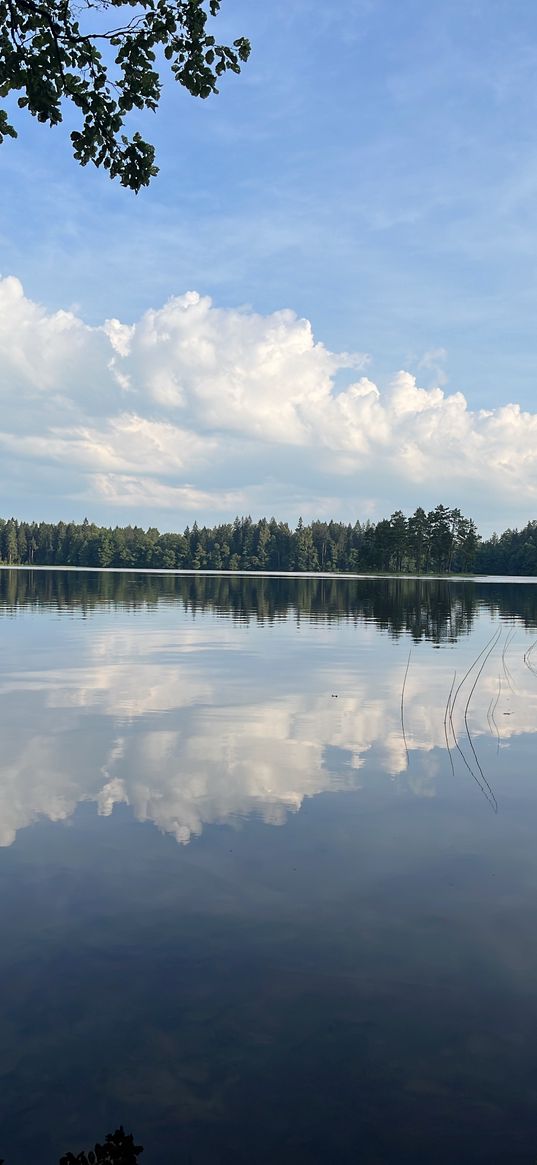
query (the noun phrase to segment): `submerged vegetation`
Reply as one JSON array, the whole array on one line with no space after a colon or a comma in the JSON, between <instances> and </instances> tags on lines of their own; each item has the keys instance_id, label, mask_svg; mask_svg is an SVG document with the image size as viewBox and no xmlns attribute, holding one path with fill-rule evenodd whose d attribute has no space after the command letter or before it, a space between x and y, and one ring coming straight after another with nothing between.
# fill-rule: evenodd
<instances>
[{"instance_id":1,"label":"submerged vegetation","mask_svg":"<svg viewBox=\"0 0 537 1165\"><path fill-rule=\"evenodd\" d=\"M12 518L0 520L0 562L9 565L67 566L113 568L273 571L344 573L384 572L537 574L537 521L529 523L521 532L509 530L482 542L473 520L441 504L428 512L419 506L409 518L398 509L387 520L346 523L316 520L307 525L300 519L295 530L273 518L254 521L248 516L210 528L195 523L180 533L161 533L155 527L104 527L88 522L29 523Z\"/></svg>"}]
</instances>

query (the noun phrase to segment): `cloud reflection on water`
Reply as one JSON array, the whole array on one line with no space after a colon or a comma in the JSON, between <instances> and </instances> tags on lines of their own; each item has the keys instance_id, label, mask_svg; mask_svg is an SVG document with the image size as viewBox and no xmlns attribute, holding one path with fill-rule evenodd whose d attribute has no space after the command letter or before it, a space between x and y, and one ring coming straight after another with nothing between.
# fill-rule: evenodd
<instances>
[{"instance_id":1,"label":"cloud reflection on water","mask_svg":"<svg viewBox=\"0 0 537 1165\"><path fill-rule=\"evenodd\" d=\"M536 636L537 587L400 580L366 580L362 583L186 578L5 570L1 575L2 653L0 668L0 844L10 846L19 830L39 818L68 821L80 802L94 803L100 815L112 813L115 805L127 804L137 820L148 821L185 843L212 822L238 821L253 813L276 826L318 793L358 789L362 783L431 797L451 770L446 748L446 703L455 671L458 683L497 627L502 633L472 695L467 719L475 744L495 766L513 737L536 732L537 675L529 669L527 653ZM464 724L465 703L476 674L475 668L460 691L453 724L468 760L473 764ZM410 643L414 644L404 695L405 750L401 721L401 692ZM456 778L472 781L451 741Z\"/></svg>"},{"instance_id":2,"label":"cloud reflection on water","mask_svg":"<svg viewBox=\"0 0 537 1165\"><path fill-rule=\"evenodd\" d=\"M115 805L125 802L139 821L149 821L184 844L212 823L235 822L255 813L270 825L280 825L309 798L327 792L358 789L365 775L417 795L434 795L437 775L448 769L445 735L446 702L455 669L460 680L493 629L487 617L478 619L473 634L439 652L425 641L414 649L405 688L406 753L400 722L401 687L408 653L406 638L393 641L369 623L361 626L282 622L276 626L236 627L228 620L203 616L195 621L170 607L162 614L117 612L103 622L65 621L48 626L46 651L29 643L21 660L15 635L0 676L2 752L0 763L0 845L12 845L18 831L39 819L69 820L80 802L94 802L100 815L111 814ZM494 717L500 750L518 735L534 732L537 721L537 679L523 659L535 635L520 628L502 660L507 631L488 661L471 701L469 724L476 743L493 732L490 710L499 694ZM461 717L472 680L467 681L453 718L462 748L469 753Z\"/></svg>"}]
</instances>

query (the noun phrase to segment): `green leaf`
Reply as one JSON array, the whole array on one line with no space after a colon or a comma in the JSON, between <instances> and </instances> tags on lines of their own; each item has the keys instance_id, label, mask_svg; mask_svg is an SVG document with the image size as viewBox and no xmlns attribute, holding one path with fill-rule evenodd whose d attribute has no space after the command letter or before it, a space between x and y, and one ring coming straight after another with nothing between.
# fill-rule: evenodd
<instances>
[{"instance_id":1,"label":"green leaf","mask_svg":"<svg viewBox=\"0 0 537 1165\"><path fill-rule=\"evenodd\" d=\"M218 91L216 80L226 72L237 73L250 52L250 42L242 36L230 46L216 44L215 38L206 31L208 16L217 17L221 0L138 0L93 0L85 15L84 33L79 29L78 0L47 0L43 5L31 0L10 0L9 7L0 0L0 96L15 95L19 108L25 109L40 122L53 126L60 125L65 101L81 112L82 124L70 134L75 159L82 165L104 166L112 178L119 178L121 184L137 192L157 174L153 147L136 133L130 138L122 131L133 110L157 110L162 85L155 51L160 48L178 83L202 101ZM17 135L4 110L0 112L0 141ZM116 51L115 63L100 48L103 40ZM85 27L93 10L97 10L95 30ZM106 33L103 18L112 9L114 14Z\"/></svg>"}]
</instances>

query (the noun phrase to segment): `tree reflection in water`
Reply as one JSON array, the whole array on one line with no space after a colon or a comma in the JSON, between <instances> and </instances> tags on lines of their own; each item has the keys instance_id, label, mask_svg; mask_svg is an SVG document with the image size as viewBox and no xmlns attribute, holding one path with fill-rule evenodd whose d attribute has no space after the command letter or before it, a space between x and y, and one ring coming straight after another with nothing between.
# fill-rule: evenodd
<instances>
[{"instance_id":1,"label":"tree reflection in water","mask_svg":"<svg viewBox=\"0 0 537 1165\"><path fill-rule=\"evenodd\" d=\"M67 610L87 613L104 606L135 610L151 609L172 602L194 615L201 610L230 615L239 622L274 622L290 616L322 622L354 621L371 622L394 637L410 633L416 642L428 640L434 643L453 642L470 633L480 609L504 620L515 617L527 627L537 627L537 586L470 580L398 577L363 578L277 577L193 574L185 575L132 572L0 569L0 605L13 614L20 608Z\"/></svg>"}]
</instances>

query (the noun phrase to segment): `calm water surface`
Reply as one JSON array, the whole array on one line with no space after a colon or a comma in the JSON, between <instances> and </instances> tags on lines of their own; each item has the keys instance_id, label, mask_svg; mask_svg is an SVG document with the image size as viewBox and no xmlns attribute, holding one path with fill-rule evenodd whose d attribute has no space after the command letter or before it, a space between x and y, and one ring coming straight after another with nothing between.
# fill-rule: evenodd
<instances>
[{"instance_id":1,"label":"calm water surface","mask_svg":"<svg viewBox=\"0 0 537 1165\"><path fill-rule=\"evenodd\" d=\"M144 1165L317 1162L375 1165L536 1162L537 1153L537 663L537 585L510 583L221 579L0 570L0 1153L9 1165L55 1165L60 1153L85 1147L121 1122L145 1145Z\"/></svg>"}]
</instances>

